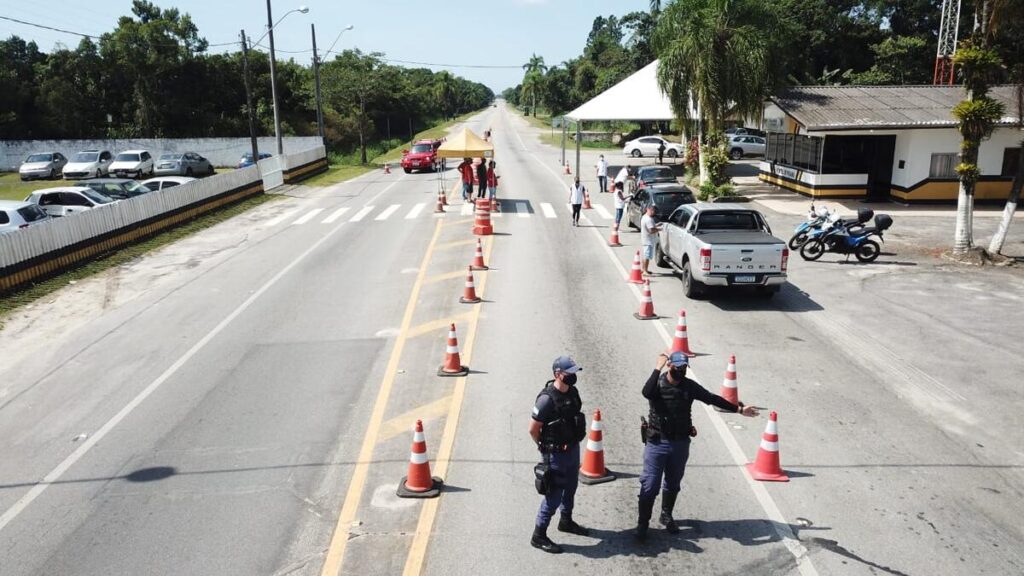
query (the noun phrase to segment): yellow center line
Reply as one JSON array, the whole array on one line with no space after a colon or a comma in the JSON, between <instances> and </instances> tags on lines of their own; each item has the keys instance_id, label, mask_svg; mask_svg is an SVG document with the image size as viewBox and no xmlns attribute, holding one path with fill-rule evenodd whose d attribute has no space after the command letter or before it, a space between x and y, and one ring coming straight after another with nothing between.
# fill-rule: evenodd
<instances>
[{"instance_id":1,"label":"yellow center line","mask_svg":"<svg viewBox=\"0 0 1024 576\"><path fill-rule=\"evenodd\" d=\"M412 429L411 422L423 420L425 428L428 421L441 417L447 414L451 400L451 396L446 396L432 402L417 407L393 418L383 423L379 438L379 442L384 442L400 435L409 433Z\"/></svg>"},{"instance_id":2,"label":"yellow center line","mask_svg":"<svg viewBox=\"0 0 1024 576\"><path fill-rule=\"evenodd\" d=\"M405 334L405 339L411 339L426 334L444 329L446 337L450 323L460 324L463 320L467 321L472 319L472 311L468 312L430 321L414 326L408 328Z\"/></svg>"},{"instance_id":3,"label":"yellow center line","mask_svg":"<svg viewBox=\"0 0 1024 576\"><path fill-rule=\"evenodd\" d=\"M383 376L379 391L368 424L367 429L339 517L329 546L321 573L322 576L335 576L339 575L351 527L360 504L365 486L374 449L378 442L382 423L401 357L406 343L407 335L430 261L442 229L439 220L432 238L425 253L406 306L400 330Z\"/></svg>"},{"instance_id":4,"label":"yellow center line","mask_svg":"<svg viewBox=\"0 0 1024 576\"><path fill-rule=\"evenodd\" d=\"M444 250L456 247L476 244L476 239L470 239L439 244L436 249L439 250Z\"/></svg>"},{"instance_id":5,"label":"yellow center line","mask_svg":"<svg viewBox=\"0 0 1024 576\"><path fill-rule=\"evenodd\" d=\"M448 273L432 276L425 279L425 284L431 284L447 280L450 280L458 278L465 278L467 274L467 270L456 270Z\"/></svg>"},{"instance_id":6,"label":"yellow center line","mask_svg":"<svg viewBox=\"0 0 1024 576\"><path fill-rule=\"evenodd\" d=\"M437 476L445 478L450 463L454 441L465 393L466 376L456 379L433 472ZM403 572L403 576L418 576L422 570L428 542L439 504L443 498L433 498L424 502ZM473 316L468 326L466 339L460 357L464 364L471 367L472 354L482 305L475 305L472 312ZM478 288L478 295L483 295L489 275L483 275ZM493 236L487 243L484 250L488 263L493 247Z\"/></svg>"}]
</instances>

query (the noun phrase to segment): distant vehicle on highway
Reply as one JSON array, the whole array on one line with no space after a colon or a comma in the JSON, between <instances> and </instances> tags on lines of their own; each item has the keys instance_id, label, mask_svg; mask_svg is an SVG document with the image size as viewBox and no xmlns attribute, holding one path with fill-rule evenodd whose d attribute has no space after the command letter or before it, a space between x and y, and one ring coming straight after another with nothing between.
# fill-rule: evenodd
<instances>
[{"instance_id":1,"label":"distant vehicle on highway","mask_svg":"<svg viewBox=\"0 0 1024 576\"><path fill-rule=\"evenodd\" d=\"M750 135L738 135L729 139L727 147L729 151L730 158L734 160L739 160L746 156L763 156L765 152L766 140L762 137Z\"/></svg>"},{"instance_id":2,"label":"distant vehicle on highway","mask_svg":"<svg viewBox=\"0 0 1024 576\"><path fill-rule=\"evenodd\" d=\"M93 190L116 200L122 200L148 193L150 189L131 179L109 178L101 178L79 182L79 186L91 188Z\"/></svg>"},{"instance_id":3,"label":"distant vehicle on highway","mask_svg":"<svg viewBox=\"0 0 1024 576\"><path fill-rule=\"evenodd\" d=\"M165 190L196 180L195 178L178 176L168 176L166 177L158 177L146 180L141 182L141 186L151 191L158 191Z\"/></svg>"},{"instance_id":4,"label":"distant vehicle on highway","mask_svg":"<svg viewBox=\"0 0 1024 576\"><path fill-rule=\"evenodd\" d=\"M415 142L410 150L403 150L403 155L401 161L401 165L406 174L414 170L425 170L434 171L437 169L438 161L436 153L441 144L440 140L423 139Z\"/></svg>"},{"instance_id":5,"label":"distant vehicle on highway","mask_svg":"<svg viewBox=\"0 0 1024 576\"><path fill-rule=\"evenodd\" d=\"M154 159L148 150L127 150L116 155L108 170L108 173L119 178L124 178L129 177L140 178L147 175L152 176L155 170Z\"/></svg>"},{"instance_id":6,"label":"distant vehicle on highway","mask_svg":"<svg viewBox=\"0 0 1024 576\"><path fill-rule=\"evenodd\" d=\"M24 201L0 200L0 233L10 232L25 228L49 220L49 215L36 204Z\"/></svg>"},{"instance_id":7,"label":"distant vehicle on highway","mask_svg":"<svg viewBox=\"0 0 1024 576\"><path fill-rule=\"evenodd\" d=\"M659 146L664 143L665 148L664 155L671 158L675 158L684 155L685 149L681 144L670 142L659 136L645 136L633 140L627 141L623 148L624 154L637 158L644 157L657 157Z\"/></svg>"},{"instance_id":8,"label":"distant vehicle on highway","mask_svg":"<svg viewBox=\"0 0 1024 576\"><path fill-rule=\"evenodd\" d=\"M648 205L653 203L655 207L655 219L662 222L679 206L683 204L691 204L696 201L691 190L684 185L673 183L665 184L654 184L636 192L627 205L625 215L628 226L638 229L640 221Z\"/></svg>"},{"instance_id":9,"label":"distant vehicle on highway","mask_svg":"<svg viewBox=\"0 0 1024 576\"><path fill-rule=\"evenodd\" d=\"M43 152L31 154L19 167L19 176L22 181L26 181L36 179L55 179L59 178L67 161L66 157L58 152Z\"/></svg>"},{"instance_id":10,"label":"distant vehicle on highway","mask_svg":"<svg viewBox=\"0 0 1024 576\"><path fill-rule=\"evenodd\" d=\"M113 160L113 156L111 152L107 150L85 150L75 154L67 164L63 167L63 177L68 180L102 177L107 176L109 172L109 167Z\"/></svg>"},{"instance_id":11,"label":"distant vehicle on highway","mask_svg":"<svg viewBox=\"0 0 1024 576\"><path fill-rule=\"evenodd\" d=\"M38 205L51 217L60 217L104 206L116 202L111 198L88 187L76 186L70 186L35 190L25 201Z\"/></svg>"},{"instance_id":12,"label":"distant vehicle on highway","mask_svg":"<svg viewBox=\"0 0 1024 576\"><path fill-rule=\"evenodd\" d=\"M643 166L638 168L636 176L637 187L640 189L653 184L668 183L678 183L674 173L669 166L655 165L653 166Z\"/></svg>"},{"instance_id":13,"label":"distant vehicle on highway","mask_svg":"<svg viewBox=\"0 0 1024 576\"><path fill-rule=\"evenodd\" d=\"M238 168L242 168L253 165L253 158L251 152L246 152L240 159L236 167ZM272 157L272 154L265 152L259 152L259 160L261 160Z\"/></svg>"},{"instance_id":14,"label":"distant vehicle on highway","mask_svg":"<svg viewBox=\"0 0 1024 576\"><path fill-rule=\"evenodd\" d=\"M163 153L156 162L155 175L160 176L186 176L191 177L196 176L211 175L215 173L214 167L205 157L193 152L183 153Z\"/></svg>"}]
</instances>

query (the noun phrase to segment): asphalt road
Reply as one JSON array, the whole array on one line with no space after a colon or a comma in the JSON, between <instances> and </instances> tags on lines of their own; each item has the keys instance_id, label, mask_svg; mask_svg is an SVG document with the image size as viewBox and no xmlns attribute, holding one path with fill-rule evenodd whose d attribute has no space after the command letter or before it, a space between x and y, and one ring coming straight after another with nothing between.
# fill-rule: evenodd
<instances>
[{"instance_id":1,"label":"asphalt road","mask_svg":"<svg viewBox=\"0 0 1024 576\"><path fill-rule=\"evenodd\" d=\"M595 192L581 228L571 228L558 153L540 144L524 121L503 108L490 109L468 123L475 130L493 129L503 211L483 245L492 270L475 274L481 305L458 304L475 241L457 196L445 216L433 215L437 175L378 172L325 190L301 190L134 264L67 290L0 331L0 350L20 349L0 369L0 574L663 574L1007 574L1024 572L1023 504L1024 430L1020 425L1024 279L1017 271L962 269L914 254L889 253L873 265L791 261L791 283L773 301L729 292L689 302L668 270L652 282L658 321L635 321L639 292L623 281L640 235L623 230L623 248L607 248L612 198ZM751 481L741 464L754 458L766 418L748 419L695 407L696 438L676 514L685 528L677 538L657 530L644 548L632 543L641 454L637 425L647 406L638 392L685 306L695 358L692 373L717 392L729 353L737 356L741 400L779 411L781 458L792 482L767 485ZM526 433L532 401L550 375L550 360L565 352L583 365L579 386L587 414L602 409L607 464L618 480L578 490L576 518L595 532L588 538L550 532L568 553L549 557L527 543L539 501L531 482L537 455ZM399 500L393 493L408 463L412 423L423 419L433 472L445 478L445 494L431 501ZM456 322L468 378L438 379L448 322ZM793 218L766 212L775 229L786 230Z\"/></svg>"}]
</instances>

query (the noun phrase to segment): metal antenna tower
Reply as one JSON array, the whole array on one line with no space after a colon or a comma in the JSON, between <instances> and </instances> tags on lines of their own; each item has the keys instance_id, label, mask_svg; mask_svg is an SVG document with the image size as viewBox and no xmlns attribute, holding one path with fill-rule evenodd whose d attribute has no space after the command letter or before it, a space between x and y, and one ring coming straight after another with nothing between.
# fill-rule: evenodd
<instances>
[{"instance_id":1,"label":"metal antenna tower","mask_svg":"<svg viewBox=\"0 0 1024 576\"><path fill-rule=\"evenodd\" d=\"M943 0L936 58L934 68L933 85L953 85L955 76L952 58L956 51L961 7L961 0Z\"/></svg>"}]
</instances>

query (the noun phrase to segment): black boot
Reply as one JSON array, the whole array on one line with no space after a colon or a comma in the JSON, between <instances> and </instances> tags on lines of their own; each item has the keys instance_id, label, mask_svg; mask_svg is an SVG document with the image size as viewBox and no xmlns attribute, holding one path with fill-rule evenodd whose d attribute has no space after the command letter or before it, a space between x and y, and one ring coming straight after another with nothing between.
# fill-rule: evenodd
<instances>
[{"instance_id":1,"label":"black boot","mask_svg":"<svg viewBox=\"0 0 1024 576\"><path fill-rule=\"evenodd\" d=\"M561 547L549 539L546 533L547 528L545 527L536 526L531 539L531 545L534 547L546 552L553 554L559 554L563 551Z\"/></svg>"},{"instance_id":2,"label":"black boot","mask_svg":"<svg viewBox=\"0 0 1024 576\"><path fill-rule=\"evenodd\" d=\"M676 534L680 531L672 515L678 494L678 492L662 492L662 509L660 517L660 523L665 526L666 530L669 534Z\"/></svg>"},{"instance_id":3,"label":"black boot","mask_svg":"<svg viewBox=\"0 0 1024 576\"><path fill-rule=\"evenodd\" d=\"M557 527L558 531L583 536L589 536L590 531L586 528L573 521L571 514L562 514L559 523Z\"/></svg>"},{"instance_id":4,"label":"black boot","mask_svg":"<svg viewBox=\"0 0 1024 576\"><path fill-rule=\"evenodd\" d=\"M639 507L638 522L635 534L635 538L639 541L642 542L646 540L650 520L653 512L654 500L639 499Z\"/></svg>"}]
</instances>

